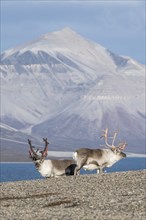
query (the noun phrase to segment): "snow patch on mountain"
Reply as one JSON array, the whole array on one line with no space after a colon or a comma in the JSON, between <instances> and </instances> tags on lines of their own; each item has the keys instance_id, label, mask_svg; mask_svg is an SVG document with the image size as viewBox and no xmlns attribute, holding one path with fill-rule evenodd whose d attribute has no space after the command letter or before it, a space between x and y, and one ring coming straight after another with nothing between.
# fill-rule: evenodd
<instances>
[{"instance_id":1,"label":"snow patch on mountain","mask_svg":"<svg viewBox=\"0 0 146 220\"><path fill-rule=\"evenodd\" d=\"M98 44L84 38L69 28L51 33L46 34L35 40L15 48L10 49L1 54L1 115L1 122L6 125L5 129L12 129L20 131L20 135L24 136L30 135L38 138L47 137L57 143L56 150L60 147L67 150L71 150L79 146L87 146L97 147L97 134L107 126L113 131L120 128L120 132L123 139L130 143L129 151L144 152L145 130L145 66L137 62L129 57L118 55ZM140 146L137 150L138 145Z\"/></svg>"}]
</instances>

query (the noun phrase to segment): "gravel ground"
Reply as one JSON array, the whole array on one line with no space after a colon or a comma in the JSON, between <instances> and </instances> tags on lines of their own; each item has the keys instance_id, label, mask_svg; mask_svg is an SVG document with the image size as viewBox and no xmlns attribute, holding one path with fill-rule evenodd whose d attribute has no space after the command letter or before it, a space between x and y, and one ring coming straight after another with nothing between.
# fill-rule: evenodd
<instances>
[{"instance_id":1,"label":"gravel ground","mask_svg":"<svg viewBox=\"0 0 146 220\"><path fill-rule=\"evenodd\" d=\"M54 178L49 179L26 181L22 181L3 183L0 184L1 190L1 207L0 220L33 220L31 219L39 220L116 220L146 220L146 208L145 201L146 191L145 184L146 170L142 171L134 171L114 173L94 175L83 175L75 177L73 176Z\"/></svg>"}]
</instances>

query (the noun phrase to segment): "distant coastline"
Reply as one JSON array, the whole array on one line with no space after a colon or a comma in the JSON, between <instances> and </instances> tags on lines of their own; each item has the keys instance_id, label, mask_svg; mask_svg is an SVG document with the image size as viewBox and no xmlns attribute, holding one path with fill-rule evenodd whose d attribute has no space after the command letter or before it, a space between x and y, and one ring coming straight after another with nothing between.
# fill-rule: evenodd
<instances>
[{"instance_id":1,"label":"distant coastline","mask_svg":"<svg viewBox=\"0 0 146 220\"><path fill-rule=\"evenodd\" d=\"M55 151L50 151L49 150L47 159L55 159L72 158L73 154L73 152L56 151ZM142 154L127 152L125 152L128 158L146 158L146 154ZM29 157L28 156L28 160L22 161L16 161L18 160L14 161L3 161L3 159L2 157L0 163L31 163L33 162L29 161Z\"/></svg>"}]
</instances>

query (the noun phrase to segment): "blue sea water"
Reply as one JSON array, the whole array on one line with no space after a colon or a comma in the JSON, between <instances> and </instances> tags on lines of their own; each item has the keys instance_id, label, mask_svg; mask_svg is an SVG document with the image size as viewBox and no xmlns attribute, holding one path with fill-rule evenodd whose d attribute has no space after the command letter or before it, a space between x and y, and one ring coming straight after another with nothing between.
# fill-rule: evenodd
<instances>
[{"instance_id":1,"label":"blue sea water","mask_svg":"<svg viewBox=\"0 0 146 220\"><path fill-rule=\"evenodd\" d=\"M43 179L39 173L35 168L34 164L32 163L0 163L0 182L18 181L25 180ZM106 169L107 174L108 173L113 172L117 172L135 170L141 170L146 169L146 157L138 158L134 157L128 158L128 157L118 162L111 167ZM88 171L81 170L81 174L92 174L97 172L95 171Z\"/></svg>"}]
</instances>

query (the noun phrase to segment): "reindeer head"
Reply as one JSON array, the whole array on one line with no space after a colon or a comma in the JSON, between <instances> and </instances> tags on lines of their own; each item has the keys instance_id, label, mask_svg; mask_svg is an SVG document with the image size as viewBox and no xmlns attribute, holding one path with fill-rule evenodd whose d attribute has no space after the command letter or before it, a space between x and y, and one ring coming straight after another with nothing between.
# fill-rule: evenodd
<instances>
[{"instance_id":1,"label":"reindeer head","mask_svg":"<svg viewBox=\"0 0 146 220\"><path fill-rule=\"evenodd\" d=\"M45 143L45 147L43 151L38 148L36 151L34 145L33 147L30 140L28 138L28 143L30 147L29 153L30 157L34 162L38 161L42 161L46 158L48 149L48 147L49 141L48 143L47 138L43 138L43 140Z\"/></svg>"},{"instance_id":2,"label":"reindeer head","mask_svg":"<svg viewBox=\"0 0 146 220\"><path fill-rule=\"evenodd\" d=\"M106 147L110 148L112 152L118 156L119 158L123 158L126 157L126 154L121 151L124 150L127 144L126 142L120 143L116 146L114 144L116 137L118 133L119 132L115 132L112 138L113 138L112 143L113 144L109 144L108 141L108 128L107 128L102 132L104 132L101 137L102 138L106 139L105 140Z\"/></svg>"}]
</instances>

